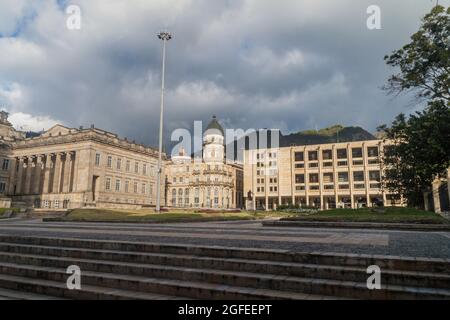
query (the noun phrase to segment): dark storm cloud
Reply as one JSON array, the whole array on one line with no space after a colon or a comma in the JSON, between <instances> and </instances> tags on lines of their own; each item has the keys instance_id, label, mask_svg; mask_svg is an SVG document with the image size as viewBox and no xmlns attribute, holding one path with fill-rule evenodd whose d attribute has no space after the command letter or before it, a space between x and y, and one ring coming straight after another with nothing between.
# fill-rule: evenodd
<instances>
[{"instance_id":1,"label":"dark storm cloud","mask_svg":"<svg viewBox=\"0 0 450 320\"><path fill-rule=\"evenodd\" d=\"M151 144L157 143L160 87L161 44L154 35L165 26L175 34L168 47L167 62L166 138L174 128L183 127L191 128L194 120L207 120L215 113L227 127L281 128L285 132L327 126L337 123L362 126L372 131L380 124L389 122L398 112L411 112L415 107L408 98L392 99L379 89L392 71L383 63L383 56L406 43L410 35L417 30L421 17L433 6L429 0L416 0L413 7L410 0L282 1L248 0L236 1L148 1L140 0L92 1L86 0L70 1L82 8L82 29L71 31L66 28L65 1L52 1L2 0L0 9L0 65L0 104L6 105L16 123L37 129L57 121L72 126L95 124L99 127ZM381 7L382 31L366 29L367 7L373 4ZM32 20L23 18L31 12L35 13ZM21 31L11 36L13 30Z\"/></svg>"}]
</instances>

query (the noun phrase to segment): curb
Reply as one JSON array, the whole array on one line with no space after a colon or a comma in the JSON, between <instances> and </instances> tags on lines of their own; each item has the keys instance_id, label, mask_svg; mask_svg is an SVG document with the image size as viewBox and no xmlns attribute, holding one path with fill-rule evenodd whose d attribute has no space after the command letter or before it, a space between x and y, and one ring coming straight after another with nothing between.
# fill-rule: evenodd
<instances>
[{"instance_id":1,"label":"curb","mask_svg":"<svg viewBox=\"0 0 450 320\"><path fill-rule=\"evenodd\" d=\"M262 222L262 226L274 227L272 226L281 227L298 227L321 228L339 228L362 229L376 229L416 231L450 231L450 225L430 224L417 224L395 223L375 223L353 222L328 222L306 221L284 221L280 220L278 221L266 221Z\"/></svg>"}]
</instances>

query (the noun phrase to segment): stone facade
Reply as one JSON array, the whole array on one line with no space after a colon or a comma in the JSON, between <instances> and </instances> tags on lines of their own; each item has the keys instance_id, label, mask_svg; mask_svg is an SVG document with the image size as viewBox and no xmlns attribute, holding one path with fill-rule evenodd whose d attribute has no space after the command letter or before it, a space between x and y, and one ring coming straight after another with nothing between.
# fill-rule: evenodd
<instances>
[{"instance_id":1,"label":"stone facade","mask_svg":"<svg viewBox=\"0 0 450 320\"><path fill-rule=\"evenodd\" d=\"M304 206L312 206L322 209L341 207L355 208L367 206L382 202L386 205L400 205L404 203L396 194L389 194L382 189L381 180L382 175L379 156L383 145L382 140L370 140L365 141L312 145L285 147L273 149L246 150L244 160L244 190L247 209L263 209L270 210L281 204L298 204Z\"/></svg>"},{"instance_id":2,"label":"stone facade","mask_svg":"<svg viewBox=\"0 0 450 320\"><path fill-rule=\"evenodd\" d=\"M237 163L225 163L224 154L224 133L222 128L214 116L203 136L203 143L202 158L193 158L185 154L182 148L177 156L172 157L171 161L167 166L167 176L166 195L167 205L172 207L193 208L215 208L220 209L239 208L243 208L243 166Z\"/></svg>"},{"instance_id":3,"label":"stone facade","mask_svg":"<svg viewBox=\"0 0 450 320\"><path fill-rule=\"evenodd\" d=\"M3 195L11 198L14 204L30 207L59 209L89 207L118 208L137 208L154 205L156 200L157 158L158 153L154 149L120 138L115 134L94 127L77 129L57 125L36 137L28 138L15 134L11 126L9 139L3 138L4 147L0 149L0 158L4 170L0 170L0 191L3 187L2 181L6 180ZM164 203L164 193L161 199Z\"/></svg>"}]
</instances>

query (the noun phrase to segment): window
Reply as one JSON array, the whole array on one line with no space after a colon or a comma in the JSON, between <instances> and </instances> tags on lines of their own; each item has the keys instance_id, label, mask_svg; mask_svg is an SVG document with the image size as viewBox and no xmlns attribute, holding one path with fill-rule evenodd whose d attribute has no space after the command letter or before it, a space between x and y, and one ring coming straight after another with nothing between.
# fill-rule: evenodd
<instances>
[{"instance_id":1,"label":"window","mask_svg":"<svg viewBox=\"0 0 450 320\"><path fill-rule=\"evenodd\" d=\"M295 161L304 161L304 153L302 152L295 152Z\"/></svg>"},{"instance_id":2,"label":"window","mask_svg":"<svg viewBox=\"0 0 450 320\"><path fill-rule=\"evenodd\" d=\"M172 189L172 203L175 207L176 203L176 189Z\"/></svg>"},{"instance_id":3,"label":"window","mask_svg":"<svg viewBox=\"0 0 450 320\"><path fill-rule=\"evenodd\" d=\"M96 153L95 160L95 164L96 166L100 166L100 153Z\"/></svg>"},{"instance_id":4,"label":"window","mask_svg":"<svg viewBox=\"0 0 450 320\"><path fill-rule=\"evenodd\" d=\"M340 159L346 159L347 157L347 149L337 149L337 158Z\"/></svg>"},{"instance_id":5,"label":"window","mask_svg":"<svg viewBox=\"0 0 450 320\"><path fill-rule=\"evenodd\" d=\"M316 173L312 174L309 174L309 182L312 183L318 183L319 181L319 175Z\"/></svg>"},{"instance_id":6,"label":"window","mask_svg":"<svg viewBox=\"0 0 450 320\"><path fill-rule=\"evenodd\" d=\"M111 178L106 178L105 185L105 190L109 191L110 189L111 191Z\"/></svg>"},{"instance_id":7,"label":"window","mask_svg":"<svg viewBox=\"0 0 450 320\"><path fill-rule=\"evenodd\" d=\"M117 170L120 170L121 168L122 159L120 158L118 158L117 161L116 166Z\"/></svg>"},{"instance_id":8,"label":"window","mask_svg":"<svg viewBox=\"0 0 450 320\"><path fill-rule=\"evenodd\" d=\"M112 168L112 156L108 156L107 160L107 164L108 168Z\"/></svg>"},{"instance_id":9,"label":"window","mask_svg":"<svg viewBox=\"0 0 450 320\"><path fill-rule=\"evenodd\" d=\"M373 146L375 147L367 147L368 158L369 157L377 157L379 151L377 146Z\"/></svg>"},{"instance_id":10,"label":"window","mask_svg":"<svg viewBox=\"0 0 450 320\"><path fill-rule=\"evenodd\" d=\"M136 193L137 195L138 191L138 182L134 182L134 186L133 187L134 193Z\"/></svg>"},{"instance_id":11,"label":"window","mask_svg":"<svg viewBox=\"0 0 450 320\"><path fill-rule=\"evenodd\" d=\"M119 179L116 179L115 186L115 190L116 192L120 192L120 185L121 183Z\"/></svg>"},{"instance_id":12,"label":"window","mask_svg":"<svg viewBox=\"0 0 450 320\"><path fill-rule=\"evenodd\" d=\"M317 161L318 159L318 152L316 151L309 151L308 154L308 160L311 161Z\"/></svg>"},{"instance_id":13,"label":"window","mask_svg":"<svg viewBox=\"0 0 450 320\"><path fill-rule=\"evenodd\" d=\"M142 170L142 174L145 175L147 174L147 164L143 164Z\"/></svg>"},{"instance_id":14,"label":"window","mask_svg":"<svg viewBox=\"0 0 450 320\"><path fill-rule=\"evenodd\" d=\"M125 192L128 193L129 191L129 182L127 179L125 182Z\"/></svg>"},{"instance_id":15,"label":"window","mask_svg":"<svg viewBox=\"0 0 450 320\"><path fill-rule=\"evenodd\" d=\"M363 160L353 160L353 165L356 166L362 166L363 164Z\"/></svg>"},{"instance_id":16,"label":"window","mask_svg":"<svg viewBox=\"0 0 450 320\"><path fill-rule=\"evenodd\" d=\"M314 163L309 163L309 168L316 168L320 165L316 162Z\"/></svg>"},{"instance_id":17,"label":"window","mask_svg":"<svg viewBox=\"0 0 450 320\"><path fill-rule=\"evenodd\" d=\"M187 187L185 190L185 205L189 205L189 190Z\"/></svg>"},{"instance_id":18,"label":"window","mask_svg":"<svg viewBox=\"0 0 450 320\"><path fill-rule=\"evenodd\" d=\"M361 158L363 157L363 153L362 148L352 148L352 157L355 158Z\"/></svg>"},{"instance_id":19,"label":"window","mask_svg":"<svg viewBox=\"0 0 450 320\"><path fill-rule=\"evenodd\" d=\"M355 182L360 182L364 181L364 172L362 171L357 171L353 172L353 178Z\"/></svg>"},{"instance_id":20,"label":"window","mask_svg":"<svg viewBox=\"0 0 450 320\"><path fill-rule=\"evenodd\" d=\"M135 162L135 173L138 173L139 171L139 163L137 162Z\"/></svg>"},{"instance_id":21,"label":"window","mask_svg":"<svg viewBox=\"0 0 450 320\"><path fill-rule=\"evenodd\" d=\"M296 163L295 166L295 168L299 169L300 168L304 168L304 163Z\"/></svg>"},{"instance_id":22,"label":"window","mask_svg":"<svg viewBox=\"0 0 450 320\"><path fill-rule=\"evenodd\" d=\"M323 162L323 167L332 167L333 163L331 162Z\"/></svg>"},{"instance_id":23,"label":"window","mask_svg":"<svg viewBox=\"0 0 450 320\"><path fill-rule=\"evenodd\" d=\"M380 175L380 171L376 170L377 171L369 171L369 180L371 181L375 181L380 182L381 179Z\"/></svg>"},{"instance_id":24,"label":"window","mask_svg":"<svg viewBox=\"0 0 450 320\"><path fill-rule=\"evenodd\" d=\"M5 182L0 182L0 193L4 193L6 188L6 186Z\"/></svg>"},{"instance_id":25,"label":"window","mask_svg":"<svg viewBox=\"0 0 450 320\"><path fill-rule=\"evenodd\" d=\"M147 184L143 183L142 184L141 190L142 194L146 194L146 185Z\"/></svg>"},{"instance_id":26,"label":"window","mask_svg":"<svg viewBox=\"0 0 450 320\"><path fill-rule=\"evenodd\" d=\"M323 160L331 160L333 159L332 154L332 150L323 150L322 152L322 156Z\"/></svg>"},{"instance_id":27,"label":"window","mask_svg":"<svg viewBox=\"0 0 450 320\"><path fill-rule=\"evenodd\" d=\"M333 183L334 179L333 178L333 173L324 173L323 176L323 182L326 183Z\"/></svg>"},{"instance_id":28,"label":"window","mask_svg":"<svg viewBox=\"0 0 450 320\"><path fill-rule=\"evenodd\" d=\"M9 159L4 159L3 162L2 166L2 170L8 170L9 168Z\"/></svg>"},{"instance_id":29,"label":"window","mask_svg":"<svg viewBox=\"0 0 450 320\"><path fill-rule=\"evenodd\" d=\"M125 169L128 173L130 170L130 160L126 160L126 165Z\"/></svg>"},{"instance_id":30,"label":"window","mask_svg":"<svg viewBox=\"0 0 450 320\"><path fill-rule=\"evenodd\" d=\"M173 183L176 183L177 181L176 177L173 177Z\"/></svg>"},{"instance_id":31,"label":"window","mask_svg":"<svg viewBox=\"0 0 450 320\"><path fill-rule=\"evenodd\" d=\"M295 177L295 183L297 184L301 184L305 182L304 175L305 174L296 174Z\"/></svg>"},{"instance_id":32,"label":"window","mask_svg":"<svg viewBox=\"0 0 450 320\"><path fill-rule=\"evenodd\" d=\"M59 200L54 200L54 208L59 208Z\"/></svg>"},{"instance_id":33,"label":"window","mask_svg":"<svg viewBox=\"0 0 450 320\"><path fill-rule=\"evenodd\" d=\"M339 172L338 175L338 182L348 182L348 172Z\"/></svg>"}]
</instances>

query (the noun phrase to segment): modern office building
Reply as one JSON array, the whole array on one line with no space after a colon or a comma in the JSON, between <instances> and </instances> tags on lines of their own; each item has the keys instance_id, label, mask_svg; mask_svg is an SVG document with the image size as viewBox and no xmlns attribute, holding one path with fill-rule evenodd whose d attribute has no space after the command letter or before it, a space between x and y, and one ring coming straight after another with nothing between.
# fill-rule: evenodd
<instances>
[{"instance_id":1,"label":"modern office building","mask_svg":"<svg viewBox=\"0 0 450 320\"><path fill-rule=\"evenodd\" d=\"M386 205L402 205L402 199L395 194L391 194L382 189L381 178L383 169L380 164L380 153L383 147L382 140L361 141L286 147L271 149L264 149L246 150L244 164L244 195L247 208L270 210L281 204L297 204L303 206L311 206L323 209L343 207L354 208L369 206L382 202Z\"/></svg>"}]
</instances>

